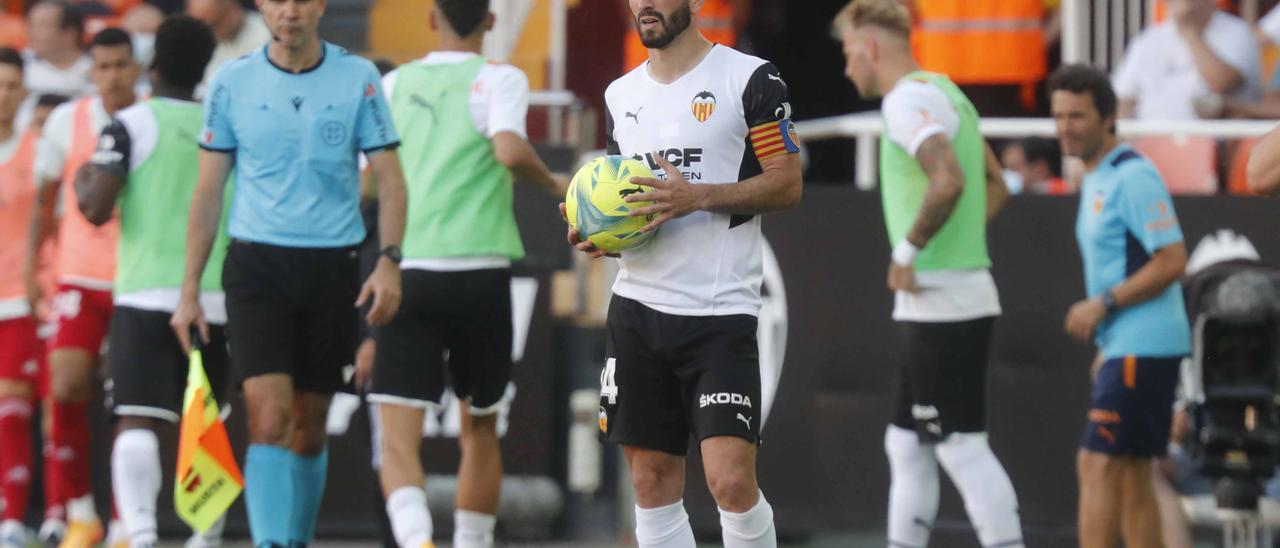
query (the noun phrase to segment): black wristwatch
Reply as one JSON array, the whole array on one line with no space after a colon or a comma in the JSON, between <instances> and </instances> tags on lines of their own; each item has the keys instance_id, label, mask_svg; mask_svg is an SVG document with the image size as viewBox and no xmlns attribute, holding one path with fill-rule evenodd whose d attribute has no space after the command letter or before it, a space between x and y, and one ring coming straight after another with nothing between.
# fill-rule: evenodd
<instances>
[{"instance_id":1,"label":"black wristwatch","mask_svg":"<svg viewBox=\"0 0 1280 548\"><path fill-rule=\"evenodd\" d=\"M388 258L393 263L399 265L402 260L402 252L400 246L390 245L381 249L379 253L380 256Z\"/></svg>"},{"instance_id":2,"label":"black wristwatch","mask_svg":"<svg viewBox=\"0 0 1280 548\"><path fill-rule=\"evenodd\" d=\"M1113 292L1110 290L1106 290L1101 297L1102 303L1108 315L1114 314L1120 307L1116 301Z\"/></svg>"}]
</instances>

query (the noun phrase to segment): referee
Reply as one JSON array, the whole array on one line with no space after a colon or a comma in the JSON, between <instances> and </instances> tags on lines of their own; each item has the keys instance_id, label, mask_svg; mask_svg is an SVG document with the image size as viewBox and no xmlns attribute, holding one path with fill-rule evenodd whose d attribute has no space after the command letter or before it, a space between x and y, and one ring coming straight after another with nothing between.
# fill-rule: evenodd
<instances>
[{"instance_id":1,"label":"referee","mask_svg":"<svg viewBox=\"0 0 1280 548\"><path fill-rule=\"evenodd\" d=\"M383 325L395 315L400 300L399 247L404 230L406 190L396 149L398 142L376 68L369 62L321 39L316 32L325 4L317 0L262 0L257 3L274 39L263 49L227 64L213 77L205 103L205 127L201 134L200 179L192 201L182 299L171 323L185 347L193 325L206 338L208 330L199 301L199 282L212 246L222 208L223 189L234 166L236 191L229 210L228 233L232 239L225 261L223 276L233 368L247 400L250 444L245 461L246 500L254 546L305 546L310 542L323 493L327 464L324 423L332 394L344 384L343 369L354 354L358 333L355 307L371 300L369 323ZM375 270L360 289L356 250L365 235L359 212L358 153L367 155L379 188L381 256Z\"/></svg>"}]
</instances>

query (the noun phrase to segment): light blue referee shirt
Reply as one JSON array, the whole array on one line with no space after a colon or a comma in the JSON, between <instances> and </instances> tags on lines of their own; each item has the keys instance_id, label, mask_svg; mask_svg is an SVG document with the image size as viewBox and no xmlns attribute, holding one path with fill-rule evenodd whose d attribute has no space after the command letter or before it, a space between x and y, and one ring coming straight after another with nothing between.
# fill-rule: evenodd
<instances>
[{"instance_id":1,"label":"light blue referee shirt","mask_svg":"<svg viewBox=\"0 0 1280 548\"><path fill-rule=\"evenodd\" d=\"M200 145L207 150L233 153L236 189L228 217L228 232L232 238L289 247L328 248L356 245L366 237L359 210L358 155L397 146L399 142L381 86L380 75L372 63L326 41L320 63L295 75L271 63L265 47L225 65L213 77L205 102L205 124Z\"/></svg>"},{"instance_id":2,"label":"light blue referee shirt","mask_svg":"<svg viewBox=\"0 0 1280 548\"><path fill-rule=\"evenodd\" d=\"M1088 297L1096 297L1122 282L1147 263L1158 249L1184 240L1169 193L1154 166L1126 144L1119 144L1083 180L1076 231L1084 266ZM1096 341L1106 359L1131 355L1138 357L1173 357L1190 353L1190 332L1180 284L1174 283L1156 298L1121 309L1101 323L1097 329Z\"/></svg>"}]
</instances>

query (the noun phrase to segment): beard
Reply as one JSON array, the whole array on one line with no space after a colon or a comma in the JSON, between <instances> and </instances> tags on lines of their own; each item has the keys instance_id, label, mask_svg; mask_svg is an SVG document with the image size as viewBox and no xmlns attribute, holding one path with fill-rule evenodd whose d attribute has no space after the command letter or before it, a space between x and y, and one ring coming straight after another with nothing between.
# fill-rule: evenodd
<instances>
[{"instance_id":1,"label":"beard","mask_svg":"<svg viewBox=\"0 0 1280 548\"><path fill-rule=\"evenodd\" d=\"M652 9L642 12L635 20L636 29L640 36L642 44L649 49L662 49L666 47L679 35L691 25L692 17L690 2L685 2L683 6L674 10L669 19L657 11ZM642 30L640 21L641 17L656 17L661 27L661 31L651 31L647 34Z\"/></svg>"}]
</instances>

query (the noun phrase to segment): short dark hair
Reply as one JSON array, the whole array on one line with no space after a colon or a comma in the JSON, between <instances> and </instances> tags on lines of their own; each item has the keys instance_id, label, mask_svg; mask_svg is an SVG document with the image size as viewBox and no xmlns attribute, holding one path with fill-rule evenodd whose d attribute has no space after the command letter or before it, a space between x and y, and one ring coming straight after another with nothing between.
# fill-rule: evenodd
<instances>
[{"instance_id":1,"label":"short dark hair","mask_svg":"<svg viewBox=\"0 0 1280 548\"><path fill-rule=\"evenodd\" d=\"M122 29L117 27L111 27L102 30L95 34L89 45L90 50L96 47L108 47L127 46L132 54L133 48L132 39L128 33Z\"/></svg>"},{"instance_id":2,"label":"short dark hair","mask_svg":"<svg viewBox=\"0 0 1280 548\"><path fill-rule=\"evenodd\" d=\"M11 48L5 47L0 49L0 65L8 65L16 67L21 74L24 70L24 60L20 52Z\"/></svg>"},{"instance_id":3,"label":"short dark hair","mask_svg":"<svg viewBox=\"0 0 1280 548\"><path fill-rule=\"evenodd\" d=\"M183 88L194 88L203 79L205 71L216 46L216 40L209 25L203 21L184 15L173 15L165 19L157 30L155 40L155 53L152 65L166 83Z\"/></svg>"},{"instance_id":4,"label":"short dark hair","mask_svg":"<svg viewBox=\"0 0 1280 548\"><path fill-rule=\"evenodd\" d=\"M1048 90L1051 96L1054 91L1065 91L1076 94L1087 93L1091 95L1095 106L1103 119L1115 114L1117 110L1117 98L1108 75L1099 69L1083 64L1068 64L1060 67L1049 77Z\"/></svg>"},{"instance_id":5,"label":"short dark hair","mask_svg":"<svg viewBox=\"0 0 1280 548\"><path fill-rule=\"evenodd\" d=\"M70 100L69 96L58 94L40 94L36 100L36 107L42 107L53 108Z\"/></svg>"},{"instance_id":6,"label":"short dark hair","mask_svg":"<svg viewBox=\"0 0 1280 548\"><path fill-rule=\"evenodd\" d=\"M437 0L436 4L444 15L451 29L460 36L469 36L476 32L489 12L490 6L489 0Z\"/></svg>"},{"instance_id":7,"label":"short dark hair","mask_svg":"<svg viewBox=\"0 0 1280 548\"><path fill-rule=\"evenodd\" d=\"M1018 145L1022 148L1026 162L1030 163L1045 160L1053 177L1061 177L1062 171L1062 154L1057 140L1044 137L1032 136L1018 140Z\"/></svg>"}]
</instances>

